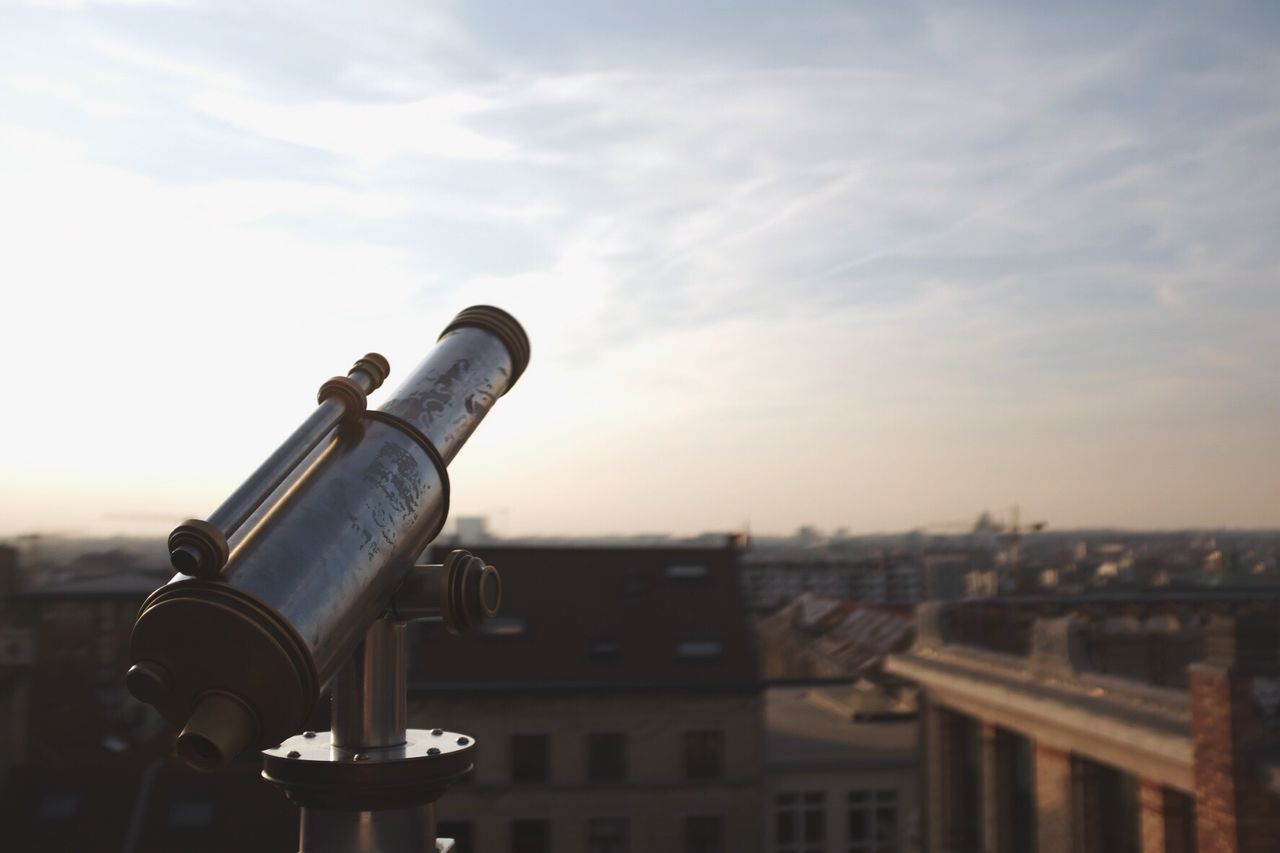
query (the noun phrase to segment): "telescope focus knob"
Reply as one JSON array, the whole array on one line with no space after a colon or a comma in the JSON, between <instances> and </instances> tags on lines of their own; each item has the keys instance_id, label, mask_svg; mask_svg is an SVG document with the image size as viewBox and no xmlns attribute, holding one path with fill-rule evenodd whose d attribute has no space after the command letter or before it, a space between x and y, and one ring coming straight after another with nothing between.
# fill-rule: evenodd
<instances>
[{"instance_id":1,"label":"telescope focus knob","mask_svg":"<svg viewBox=\"0 0 1280 853\"><path fill-rule=\"evenodd\" d=\"M371 393L376 390L384 383L390 372L390 366L388 361L385 357L378 353L371 352L356 361L348 373L348 377L360 383L365 393ZM363 373L365 377L357 376L358 372Z\"/></svg>"},{"instance_id":2,"label":"telescope focus knob","mask_svg":"<svg viewBox=\"0 0 1280 853\"><path fill-rule=\"evenodd\" d=\"M497 615L501 604L502 589L500 576L496 568L465 550L457 549L449 553L443 564L416 565L393 597L392 610L395 618L403 621L426 620L441 620L450 633L463 634L479 626L484 620Z\"/></svg>"},{"instance_id":3,"label":"telescope focus knob","mask_svg":"<svg viewBox=\"0 0 1280 853\"><path fill-rule=\"evenodd\" d=\"M447 629L453 634L463 634L478 626L486 619L497 615L501 602L501 583L499 574L495 568L464 550L455 550L449 555L444 564L447 575L449 601L444 613L444 622Z\"/></svg>"},{"instance_id":4,"label":"telescope focus knob","mask_svg":"<svg viewBox=\"0 0 1280 853\"><path fill-rule=\"evenodd\" d=\"M172 679L168 671L157 662L144 660L132 665L125 677L126 686L130 693L141 702L154 705L162 701L172 690Z\"/></svg>"}]
</instances>

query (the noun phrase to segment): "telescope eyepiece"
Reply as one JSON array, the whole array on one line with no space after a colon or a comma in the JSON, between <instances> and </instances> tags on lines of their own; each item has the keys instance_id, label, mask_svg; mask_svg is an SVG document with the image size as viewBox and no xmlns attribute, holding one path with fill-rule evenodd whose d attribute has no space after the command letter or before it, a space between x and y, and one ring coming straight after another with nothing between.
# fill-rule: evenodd
<instances>
[{"instance_id":1,"label":"telescope eyepiece","mask_svg":"<svg viewBox=\"0 0 1280 853\"><path fill-rule=\"evenodd\" d=\"M210 772L220 769L230 760L243 751L257 738L258 723L251 709L235 695L219 690L206 692L199 700L194 711L177 739L175 750L179 758L195 769Z\"/></svg>"},{"instance_id":2,"label":"telescope eyepiece","mask_svg":"<svg viewBox=\"0 0 1280 853\"><path fill-rule=\"evenodd\" d=\"M135 698L142 702L154 705L163 700L172 690L172 679L169 672L161 665L153 661L143 660L131 666L125 677L126 687Z\"/></svg>"}]
</instances>

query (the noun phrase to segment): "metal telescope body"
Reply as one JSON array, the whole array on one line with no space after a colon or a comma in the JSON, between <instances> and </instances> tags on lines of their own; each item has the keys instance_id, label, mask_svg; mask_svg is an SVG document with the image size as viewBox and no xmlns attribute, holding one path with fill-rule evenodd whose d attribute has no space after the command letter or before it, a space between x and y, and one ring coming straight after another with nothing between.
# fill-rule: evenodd
<instances>
[{"instance_id":1,"label":"metal telescope body","mask_svg":"<svg viewBox=\"0 0 1280 853\"><path fill-rule=\"evenodd\" d=\"M464 310L447 326L434 350L376 412L367 410L364 398L387 377L388 364L374 353L360 360L348 375L323 383L318 408L272 456L206 520L185 521L169 538L171 559L178 574L145 600L132 635L128 689L181 729L176 752L191 766L212 771L247 749L265 750L266 776L303 807L303 851L435 849L430 805L450 781L470 769L474 742L465 735L405 729L404 621L434 616L458 633L496 611L501 592L496 571L465 552L454 552L443 566L414 566L414 560L445 525L449 500L448 465L497 400L516 382L529 360L529 342L518 322L497 308L477 306ZM300 734L328 683L334 696L332 732Z\"/></svg>"}]
</instances>

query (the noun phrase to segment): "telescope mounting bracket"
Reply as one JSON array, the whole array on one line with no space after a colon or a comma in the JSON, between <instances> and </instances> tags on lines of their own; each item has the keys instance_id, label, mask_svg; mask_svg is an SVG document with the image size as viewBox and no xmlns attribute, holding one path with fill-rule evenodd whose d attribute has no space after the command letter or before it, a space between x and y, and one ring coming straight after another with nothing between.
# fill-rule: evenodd
<instances>
[{"instance_id":1,"label":"telescope mounting bracket","mask_svg":"<svg viewBox=\"0 0 1280 853\"><path fill-rule=\"evenodd\" d=\"M452 843L435 837L434 803L452 783L473 769L476 744L472 736L440 729L407 729L407 663L405 628L408 621L442 622L452 633L464 633L498 612L502 586L496 569L464 550L453 550L440 565L428 564L412 566L398 589L387 612L372 625L359 646L331 682L332 715L330 732L302 732L263 752L263 778L280 788L301 810L300 853L421 853L434 848L439 853L452 849Z\"/></svg>"}]
</instances>

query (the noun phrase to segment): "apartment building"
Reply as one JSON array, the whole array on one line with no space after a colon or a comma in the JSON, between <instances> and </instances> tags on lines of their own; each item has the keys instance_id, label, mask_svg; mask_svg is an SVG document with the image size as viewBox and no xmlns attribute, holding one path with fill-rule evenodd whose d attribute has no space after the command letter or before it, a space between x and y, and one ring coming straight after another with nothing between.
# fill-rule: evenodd
<instances>
[{"instance_id":1,"label":"apartment building","mask_svg":"<svg viewBox=\"0 0 1280 853\"><path fill-rule=\"evenodd\" d=\"M754 853L761 848L761 786L763 767L763 698L754 641L736 590L739 549L732 544L717 548L484 547L479 554L500 569L504 585L502 614L475 635L461 638L427 630L415 640L410 660L410 724L464 732L477 738L478 758L471 778L453 787L438 804L439 833L456 839L458 853L632 853Z\"/></svg>"}]
</instances>

